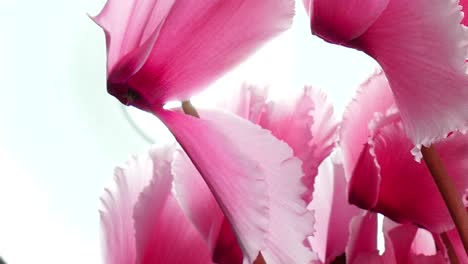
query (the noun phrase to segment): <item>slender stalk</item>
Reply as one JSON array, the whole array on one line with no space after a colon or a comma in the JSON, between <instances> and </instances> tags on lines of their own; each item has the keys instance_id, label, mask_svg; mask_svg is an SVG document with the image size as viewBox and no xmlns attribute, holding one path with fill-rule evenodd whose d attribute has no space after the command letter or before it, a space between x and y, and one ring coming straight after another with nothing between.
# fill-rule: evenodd
<instances>
[{"instance_id":1,"label":"slender stalk","mask_svg":"<svg viewBox=\"0 0 468 264\"><path fill-rule=\"evenodd\" d=\"M462 241L465 249L468 253L468 215L461 199L462 196L458 193L454 183L448 174L434 146L428 147L430 148L422 147L422 154L425 162L432 175L435 182L443 198Z\"/></svg>"},{"instance_id":2,"label":"slender stalk","mask_svg":"<svg viewBox=\"0 0 468 264\"><path fill-rule=\"evenodd\" d=\"M459 261L452 244L446 232L445 232L441 234L441 238L447 250L447 254L449 258L450 262L450 264L459 264Z\"/></svg>"},{"instance_id":3,"label":"slender stalk","mask_svg":"<svg viewBox=\"0 0 468 264\"><path fill-rule=\"evenodd\" d=\"M254 264L266 264L266 262L263 257L261 253L260 252L257 258L253 263Z\"/></svg>"},{"instance_id":4,"label":"slender stalk","mask_svg":"<svg viewBox=\"0 0 468 264\"><path fill-rule=\"evenodd\" d=\"M194 106L193 106L189 100L187 101L183 101L182 104L182 108L185 114L193 116L197 118L199 118L199 115L197 111Z\"/></svg>"}]
</instances>

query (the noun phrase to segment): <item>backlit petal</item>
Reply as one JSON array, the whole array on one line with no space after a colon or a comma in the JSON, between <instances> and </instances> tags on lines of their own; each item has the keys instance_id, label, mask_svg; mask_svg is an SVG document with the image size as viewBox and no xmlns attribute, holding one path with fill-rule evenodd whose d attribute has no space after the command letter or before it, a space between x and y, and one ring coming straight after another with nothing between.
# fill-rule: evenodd
<instances>
[{"instance_id":1,"label":"backlit petal","mask_svg":"<svg viewBox=\"0 0 468 264\"><path fill-rule=\"evenodd\" d=\"M394 113L383 117L376 122L368 149L363 150L360 160L354 172L350 192L350 201L363 208L377 211L398 222L411 222L437 233L443 232L453 228L453 223L443 200L425 164L416 162L410 152L413 145L404 132L403 126L398 114ZM468 136L456 133L434 145L461 195L468 186L468 179L465 174L468 168ZM366 184L370 181L378 184L370 187ZM367 186L370 191L366 192L363 186ZM369 168L368 164L372 164L373 161L375 166Z\"/></svg>"},{"instance_id":2,"label":"backlit petal","mask_svg":"<svg viewBox=\"0 0 468 264\"><path fill-rule=\"evenodd\" d=\"M233 228L244 254L244 260L251 262L256 258L260 250L268 263L307 263L314 258L313 254L304 244L306 237L311 233L313 218L307 211L305 203L300 199L300 194L304 192L304 188L300 181L302 174L300 161L293 158L291 149L285 144L273 137L269 132L235 116L215 111L201 111L201 120L175 112L160 110L156 114L166 123L201 174Z\"/></svg>"},{"instance_id":3,"label":"backlit petal","mask_svg":"<svg viewBox=\"0 0 468 264\"><path fill-rule=\"evenodd\" d=\"M138 107L143 108L166 102L170 100L186 100L245 59L253 52L266 42L288 28L291 24L294 13L294 0L270 0L258 1L236 0L208 0L204 1L194 0L177 0L172 6L160 29L153 46L144 63L135 74L125 80L111 81L108 85L108 91L124 102L123 94L130 89L141 99L132 103Z\"/></svg>"},{"instance_id":4,"label":"backlit petal","mask_svg":"<svg viewBox=\"0 0 468 264\"><path fill-rule=\"evenodd\" d=\"M172 183L171 166L171 160L166 157L163 153L153 153L153 159L155 163L155 171L150 185L142 192L136 205L134 213L135 225L135 233L137 249L137 259L136 263L181 263L197 263L202 264L211 263L211 258L210 251L207 244L198 231L185 215L171 192Z\"/></svg>"},{"instance_id":5,"label":"backlit petal","mask_svg":"<svg viewBox=\"0 0 468 264\"><path fill-rule=\"evenodd\" d=\"M368 138L370 134L369 129L369 124L376 114L380 113L383 114L395 103L387 80L384 74L381 70L377 70L371 77L360 86L353 100L347 107L343 117L340 132L340 145L343 150L343 154L345 171L345 175L349 180L361 153L363 146L368 142Z\"/></svg>"},{"instance_id":6,"label":"backlit petal","mask_svg":"<svg viewBox=\"0 0 468 264\"><path fill-rule=\"evenodd\" d=\"M400 111L405 130L414 143L428 145L437 139L446 137L449 132L456 130L465 130L468 123L468 81L465 60L467 56L468 32L460 23L462 17L457 0L444 1L434 0L429 1L425 0L391 0L385 10L379 18L356 42L356 46L363 50L377 60L384 70L394 94L396 103Z\"/></svg>"},{"instance_id":7,"label":"backlit petal","mask_svg":"<svg viewBox=\"0 0 468 264\"><path fill-rule=\"evenodd\" d=\"M286 142L294 150L294 155L302 161L302 168L305 174L302 180L307 187L307 191L303 196L304 200L309 204L313 190L314 182L320 164L331 152L335 144L338 124L333 115L333 108L322 91L306 86L301 94L287 100L275 101L269 103L259 122L261 127L270 130L275 137Z\"/></svg>"},{"instance_id":8,"label":"backlit petal","mask_svg":"<svg viewBox=\"0 0 468 264\"><path fill-rule=\"evenodd\" d=\"M153 173L153 163L148 155L141 155L132 157L125 166L116 168L115 173L115 186L106 190L101 199L103 208L100 212L101 218L101 223L104 239L104 251L105 259L107 264L123 264L134 263L136 258L136 251L134 233L135 235L133 216L133 209L139 195L145 186L149 184L151 178Z\"/></svg>"},{"instance_id":9,"label":"backlit petal","mask_svg":"<svg viewBox=\"0 0 468 264\"><path fill-rule=\"evenodd\" d=\"M358 208L349 204L346 193L347 191L347 182L344 173L344 169L342 164L336 164L330 165L325 161L320 167L315 181L315 185L312 202L309 206L313 210L316 217L315 227L316 231L310 239L312 249L317 252L320 258L323 263L330 263L338 256L344 253L349 235L349 227L352 218L363 211Z\"/></svg>"}]
</instances>

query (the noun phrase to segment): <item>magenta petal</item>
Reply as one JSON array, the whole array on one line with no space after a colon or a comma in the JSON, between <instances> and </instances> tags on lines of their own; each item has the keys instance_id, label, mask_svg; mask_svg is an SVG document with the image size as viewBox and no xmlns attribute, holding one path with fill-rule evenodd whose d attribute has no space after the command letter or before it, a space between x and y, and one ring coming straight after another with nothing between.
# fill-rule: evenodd
<instances>
[{"instance_id":1,"label":"magenta petal","mask_svg":"<svg viewBox=\"0 0 468 264\"><path fill-rule=\"evenodd\" d=\"M177 0L108 0L100 14L92 19L103 28L106 34L107 50L107 68L109 76L111 71L115 71L114 67L119 64L119 73L113 73L115 81L123 81L139 70L147 58L155 42L160 29L173 4ZM120 60L125 57L122 64Z\"/></svg>"},{"instance_id":2,"label":"magenta petal","mask_svg":"<svg viewBox=\"0 0 468 264\"><path fill-rule=\"evenodd\" d=\"M129 80L128 85L134 89L151 104L175 99L180 100L186 99L239 63L268 40L288 28L291 24L294 11L294 1L288 0L245 1L239 0L210 0L201 2L197 0L186 0L184 1L176 1L162 27L157 40L148 59L143 67Z\"/></svg>"},{"instance_id":3,"label":"magenta petal","mask_svg":"<svg viewBox=\"0 0 468 264\"><path fill-rule=\"evenodd\" d=\"M100 211L101 219L101 224L103 231L106 263L111 264L123 264L134 263L136 258L136 251L134 233L133 210L138 197L145 186L149 184L151 178L153 173L153 164L148 155L143 155L139 156L135 156L123 167L116 168L115 173L115 187L107 189L101 200L104 208Z\"/></svg>"},{"instance_id":4,"label":"magenta petal","mask_svg":"<svg viewBox=\"0 0 468 264\"><path fill-rule=\"evenodd\" d=\"M446 233L449 240L452 245L456 255L459 261L459 263L468 263L468 256L465 250L464 246L456 229L454 228Z\"/></svg>"},{"instance_id":5,"label":"magenta petal","mask_svg":"<svg viewBox=\"0 0 468 264\"><path fill-rule=\"evenodd\" d=\"M324 163L320 167L318 175L315 181L315 190L313 194L313 200L309 206L313 210L316 217L315 227L316 231L310 239L312 249L317 252L320 258L323 263L330 263L338 256L344 253L349 235L349 226L352 218L358 215L362 210L348 203L346 194L347 186L347 182L344 174L344 170L342 164L333 164L333 169L329 168L328 164Z\"/></svg>"},{"instance_id":6,"label":"magenta petal","mask_svg":"<svg viewBox=\"0 0 468 264\"><path fill-rule=\"evenodd\" d=\"M244 261L254 262L260 250L268 263L308 263L314 258L313 254L303 243L312 230L313 218L307 211L305 203L301 199L299 195L305 191L300 181L302 174L299 160L293 158L291 149L285 144L275 138L271 134L247 121L231 115L214 111L201 111L202 119L198 119L175 112L161 110L156 114L163 120L173 133L203 177L230 223L236 235L244 254Z\"/></svg>"},{"instance_id":7,"label":"magenta petal","mask_svg":"<svg viewBox=\"0 0 468 264\"><path fill-rule=\"evenodd\" d=\"M394 94L396 103L400 111L405 130L414 143L428 145L438 139L446 137L449 132L456 130L466 130L468 122L468 79L465 61L467 57L468 32L460 23L462 15L456 0L447 1L431 0L391 0L385 10L373 25L356 42L356 46L363 50L377 60L384 70Z\"/></svg>"},{"instance_id":8,"label":"magenta petal","mask_svg":"<svg viewBox=\"0 0 468 264\"><path fill-rule=\"evenodd\" d=\"M184 214L171 192L172 183L171 168L171 159L166 156L171 153L153 153L153 159L155 163L155 169L151 183L141 194L135 208L134 214L135 224L135 232L137 251L137 256L136 263L197 263L202 264L211 263L211 258L210 251L207 244L189 220Z\"/></svg>"},{"instance_id":9,"label":"magenta petal","mask_svg":"<svg viewBox=\"0 0 468 264\"><path fill-rule=\"evenodd\" d=\"M371 209L377 211L398 222L411 222L437 233L443 232L453 228L453 222L428 170L424 164L416 162L410 152L413 146L411 141L405 135L402 123L397 114L383 117L375 126L369 151L364 150L361 157L368 161L358 163L353 175L350 193L350 200L357 205L365 209ZM467 165L468 151L468 136L456 133L434 145L461 194L468 186L468 178L465 174L468 169ZM366 197L365 189L358 189L367 184L369 180L375 182L380 182L379 186L370 188L368 193L373 192L372 196ZM371 158L378 169L367 170L367 164L372 163ZM377 191L378 198L376 199L375 191Z\"/></svg>"},{"instance_id":10,"label":"magenta petal","mask_svg":"<svg viewBox=\"0 0 468 264\"><path fill-rule=\"evenodd\" d=\"M385 243L385 252L382 257L383 263L409 263L413 264L432 263L447 263L440 253L436 253L435 250L434 240L427 231L422 230L411 224L407 224L401 225L393 223L389 220L385 218L383 229L384 229ZM417 235L422 231L430 236L421 236ZM419 243L419 246L415 252L414 244ZM421 247L424 243L425 248ZM423 239L425 241L417 241Z\"/></svg>"},{"instance_id":11,"label":"magenta petal","mask_svg":"<svg viewBox=\"0 0 468 264\"><path fill-rule=\"evenodd\" d=\"M286 142L294 150L294 155L302 161L302 168L305 174L302 180L309 190L302 196L306 202L310 202L315 178L317 174L318 167L323 160L331 153L336 141L336 133L338 124L333 115L333 107L328 101L324 93L317 89L310 87L305 87L303 92L298 96L289 100L269 103L259 122L261 127L270 130L275 137Z\"/></svg>"},{"instance_id":12,"label":"magenta petal","mask_svg":"<svg viewBox=\"0 0 468 264\"><path fill-rule=\"evenodd\" d=\"M352 264L356 263L379 263L377 244L377 214L369 212L367 212L362 215L354 217L351 222L350 229L350 234L346 251L346 256L347 262Z\"/></svg>"},{"instance_id":13,"label":"magenta petal","mask_svg":"<svg viewBox=\"0 0 468 264\"><path fill-rule=\"evenodd\" d=\"M311 25L313 34L317 35L326 40L333 43L340 44L348 42L358 37L366 31L378 18L391 0L311 0L309 5L306 0L304 3L308 9L311 20Z\"/></svg>"},{"instance_id":14,"label":"magenta petal","mask_svg":"<svg viewBox=\"0 0 468 264\"><path fill-rule=\"evenodd\" d=\"M347 107L343 117L340 132L340 145L343 150L343 154L345 171L345 175L348 180L351 176L362 150L363 145L367 143L370 134L369 129L369 124L377 113L384 114L394 103L390 87L384 74L381 70L377 70L369 79L360 86L354 99Z\"/></svg>"},{"instance_id":15,"label":"magenta petal","mask_svg":"<svg viewBox=\"0 0 468 264\"><path fill-rule=\"evenodd\" d=\"M466 13L468 6L468 0L460 0L459 4L462 6L462 11L464 12L464 16L462 22L465 26L468 26L468 20L467 11Z\"/></svg>"}]
</instances>

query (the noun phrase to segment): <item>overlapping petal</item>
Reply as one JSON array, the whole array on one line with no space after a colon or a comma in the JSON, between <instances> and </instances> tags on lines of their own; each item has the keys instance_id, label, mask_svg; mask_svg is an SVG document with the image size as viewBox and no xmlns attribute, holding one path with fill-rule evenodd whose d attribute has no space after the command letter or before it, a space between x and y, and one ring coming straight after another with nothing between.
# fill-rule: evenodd
<instances>
[{"instance_id":1,"label":"overlapping petal","mask_svg":"<svg viewBox=\"0 0 468 264\"><path fill-rule=\"evenodd\" d=\"M314 212L316 218L315 227L316 231L310 239L312 248L319 256L322 263L329 263L339 256L345 253L345 249L348 241L349 233L349 228L352 218L362 213L362 210L348 203L346 191L347 189L347 182L344 173L344 169L342 164L334 163L332 166L324 162L320 167L318 175L315 181L315 188L312 201L309 206Z\"/></svg>"},{"instance_id":2,"label":"overlapping petal","mask_svg":"<svg viewBox=\"0 0 468 264\"><path fill-rule=\"evenodd\" d=\"M201 264L212 263L211 258L211 253L206 242L192 223L186 216L171 192L172 185L171 162L173 151L168 152L153 153L153 159L155 162L155 169L151 183L141 194L134 210L135 228L135 236L137 252L136 263L197 263Z\"/></svg>"},{"instance_id":3,"label":"overlapping petal","mask_svg":"<svg viewBox=\"0 0 468 264\"><path fill-rule=\"evenodd\" d=\"M404 132L404 128L397 112L383 117L377 121L372 131L369 147L364 149L354 171L350 186L350 201L355 204L365 209L369 209L380 212L398 222L411 222L437 233L447 231L453 227L453 223L443 200L425 164L416 162L410 152L413 145ZM468 136L459 133L455 133L447 138L435 144L436 148L459 192L463 193L468 186L468 179L465 174L468 168ZM376 182L376 186L372 185L372 190L366 192L368 180Z\"/></svg>"},{"instance_id":4,"label":"overlapping petal","mask_svg":"<svg viewBox=\"0 0 468 264\"><path fill-rule=\"evenodd\" d=\"M171 192L172 182L171 167L174 147L165 147L153 150L148 154L134 156L124 167L116 168L114 188L108 188L102 198L104 208L101 212L101 218L104 236L105 254L105 262L111 264L122 263L198 263L202 264L211 263L210 250L203 238L185 215Z\"/></svg>"},{"instance_id":5,"label":"overlapping petal","mask_svg":"<svg viewBox=\"0 0 468 264\"><path fill-rule=\"evenodd\" d=\"M118 167L115 171L115 184L112 188L106 189L104 194L101 199L103 208L100 212L102 231L103 229L105 260L107 264L126 264L134 262L137 254L135 245L133 213L133 209L139 195L145 186L150 182L153 172L153 164L148 155L142 155L140 156L135 156L123 167Z\"/></svg>"},{"instance_id":6,"label":"overlapping petal","mask_svg":"<svg viewBox=\"0 0 468 264\"><path fill-rule=\"evenodd\" d=\"M419 234L426 234L427 231L422 230L411 224L407 224L401 225L393 223L389 220L385 218L383 227L385 242L385 252L381 258L383 263L415 263L413 264L422 263L446 263L446 262L442 254L436 252L434 240L429 233L429 236L421 235ZM413 246L417 244L417 248Z\"/></svg>"},{"instance_id":7,"label":"overlapping petal","mask_svg":"<svg viewBox=\"0 0 468 264\"><path fill-rule=\"evenodd\" d=\"M356 263L379 263L379 256L377 246L377 214L370 212L366 212L354 217L351 222L350 229L350 235L348 240L348 244L346 248L346 257L347 263L353 264Z\"/></svg>"},{"instance_id":8,"label":"overlapping petal","mask_svg":"<svg viewBox=\"0 0 468 264\"><path fill-rule=\"evenodd\" d=\"M305 174L302 180L308 189L303 196L304 200L309 203L311 199L311 195L313 191L314 181L320 164L331 152L335 145L338 122L334 119L332 106L322 91L311 87L305 87L302 93L288 100L273 101L268 104L259 122L260 126L271 131L274 136L281 140L285 141L294 150L294 155L303 162L302 167Z\"/></svg>"},{"instance_id":9,"label":"overlapping petal","mask_svg":"<svg viewBox=\"0 0 468 264\"><path fill-rule=\"evenodd\" d=\"M467 55L468 31L461 25L462 15L457 0L444 1L434 0L417 0L413 1L401 0L390 0L379 16L361 35L346 37L340 30L351 26L355 27L346 31L352 33L362 31L362 26L354 25L355 21L373 21L377 12L366 13L368 9L377 11L381 1L344 1L336 0L329 1L313 0L311 6L311 18L314 27L324 39L362 50L377 60L385 72L395 97L406 132L414 144L418 145L422 144L427 145L439 139L446 137L448 133L457 130L465 131L468 123L468 81L465 62ZM362 7L342 11L337 7L347 2L351 5L359 2ZM338 11L335 15L331 15L330 10ZM342 41L336 40L337 35Z\"/></svg>"},{"instance_id":10,"label":"overlapping petal","mask_svg":"<svg viewBox=\"0 0 468 264\"><path fill-rule=\"evenodd\" d=\"M378 69L373 75L360 86L355 97L347 107L343 117L340 130L340 145L343 152L345 175L349 181L363 147L368 141L370 133L369 128L369 124L376 114L384 114L394 104L394 100L391 91L390 87L384 73Z\"/></svg>"},{"instance_id":11,"label":"overlapping petal","mask_svg":"<svg viewBox=\"0 0 468 264\"><path fill-rule=\"evenodd\" d=\"M308 263L315 257L304 242L308 235L312 233L313 216L307 211L305 202L301 200L300 195L305 189L300 180L302 174L300 161L294 157L291 149L285 144L273 137L270 133L247 121L229 114L213 111L201 111L201 120L172 111L163 111L158 114L169 127L202 176L231 225L244 254L244 259L252 263L260 251L268 263Z\"/></svg>"},{"instance_id":12,"label":"overlapping petal","mask_svg":"<svg viewBox=\"0 0 468 264\"><path fill-rule=\"evenodd\" d=\"M273 0L257 1L235 0L209 0L205 1L193 0L135 0L131 1L109 0L101 13L94 19L105 29L108 45L108 91L122 102L147 110L151 107L169 100L185 100L246 58L251 53L267 41L286 29L291 25L294 12L294 0Z\"/></svg>"},{"instance_id":13,"label":"overlapping petal","mask_svg":"<svg viewBox=\"0 0 468 264\"><path fill-rule=\"evenodd\" d=\"M312 87L306 86L301 93L295 94L289 98L276 101L267 101L268 93L266 88L261 88L254 85L248 85L244 84L241 88L241 92L234 95L233 100L229 100L226 108L238 115L258 124L263 128L271 131L274 136L281 140L285 141L293 150L295 156L303 161L302 168L305 174L302 180L308 189L303 195L304 200L308 203L310 202L315 178L317 174L318 167L325 158L330 155L337 139L337 133L338 123L333 114L333 107L321 90Z\"/></svg>"}]
</instances>

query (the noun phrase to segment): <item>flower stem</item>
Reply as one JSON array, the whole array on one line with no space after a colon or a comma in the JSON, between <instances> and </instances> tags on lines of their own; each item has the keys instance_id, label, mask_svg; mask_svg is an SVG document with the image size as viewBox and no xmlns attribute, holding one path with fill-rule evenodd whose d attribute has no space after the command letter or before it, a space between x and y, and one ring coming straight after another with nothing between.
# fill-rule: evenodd
<instances>
[{"instance_id":1,"label":"flower stem","mask_svg":"<svg viewBox=\"0 0 468 264\"><path fill-rule=\"evenodd\" d=\"M428 148L423 146L421 150L424 160L443 198L462 241L466 252L468 252L468 215L462 202L461 195L458 193L454 183L448 174L434 146L433 145Z\"/></svg>"},{"instance_id":2,"label":"flower stem","mask_svg":"<svg viewBox=\"0 0 468 264\"><path fill-rule=\"evenodd\" d=\"M266 262L263 257L261 253L260 252L257 258L253 263L254 264L266 264Z\"/></svg>"},{"instance_id":3,"label":"flower stem","mask_svg":"<svg viewBox=\"0 0 468 264\"><path fill-rule=\"evenodd\" d=\"M193 105L191 104L190 100L187 100L182 102L182 108L185 114L190 115L194 117L199 118L199 115L197 111Z\"/></svg>"},{"instance_id":4,"label":"flower stem","mask_svg":"<svg viewBox=\"0 0 468 264\"><path fill-rule=\"evenodd\" d=\"M447 254L450 261L450 264L459 264L458 258L456 254L452 244L446 232L445 232L440 235L440 236L444 244L447 251Z\"/></svg>"}]
</instances>

